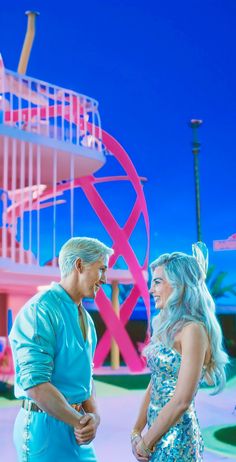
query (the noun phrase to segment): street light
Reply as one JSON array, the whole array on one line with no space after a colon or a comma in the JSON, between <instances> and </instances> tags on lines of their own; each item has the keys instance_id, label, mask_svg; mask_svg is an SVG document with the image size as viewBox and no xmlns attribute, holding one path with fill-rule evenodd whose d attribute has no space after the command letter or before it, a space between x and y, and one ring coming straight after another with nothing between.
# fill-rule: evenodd
<instances>
[{"instance_id":1,"label":"street light","mask_svg":"<svg viewBox=\"0 0 236 462\"><path fill-rule=\"evenodd\" d=\"M200 151L200 144L198 141L198 129L204 121L197 119L191 119L189 123L189 124L192 129L193 136L192 147L192 152L194 156L194 168L195 190L196 211L197 233L197 241L202 241L201 230L200 209L200 193L199 174L199 170L198 155Z\"/></svg>"}]
</instances>

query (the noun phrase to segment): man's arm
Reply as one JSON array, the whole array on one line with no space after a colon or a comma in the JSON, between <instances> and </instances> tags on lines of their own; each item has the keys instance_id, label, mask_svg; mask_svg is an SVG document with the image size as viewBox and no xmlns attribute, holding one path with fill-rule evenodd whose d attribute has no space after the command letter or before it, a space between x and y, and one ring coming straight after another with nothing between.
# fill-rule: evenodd
<instances>
[{"instance_id":1,"label":"man's arm","mask_svg":"<svg viewBox=\"0 0 236 462\"><path fill-rule=\"evenodd\" d=\"M100 420L98 409L96 401L96 395L94 381L92 381L92 393L90 397L85 401L82 404L84 411L88 413L92 413L96 415L99 420Z\"/></svg>"},{"instance_id":2,"label":"man's arm","mask_svg":"<svg viewBox=\"0 0 236 462\"><path fill-rule=\"evenodd\" d=\"M26 391L27 395L44 411L55 418L64 422L74 427L81 427L80 423L81 415L74 409L70 405L66 400L63 395L59 392L55 386L48 382L46 383L42 383L31 388Z\"/></svg>"},{"instance_id":3,"label":"man's arm","mask_svg":"<svg viewBox=\"0 0 236 462\"><path fill-rule=\"evenodd\" d=\"M82 417L80 422L81 426L75 428L75 434L78 444L87 444L95 438L96 433L98 426L100 422L100 418L95 397L95 392L94 381L92 387L92 393L89 399L88 399L82 403L83 408L86 413L86 415Z\"/></svg>"},{"instance_id":4,"label":"man's arm","mask_svg":"<svg viewBox=\"0 0 236 462\"><path fill-rule=\"evenodd\" d=\"M56 336L55 332L57 325L57 317L51 318L54 310L50 310L46 302L41 302L36 304L32 304L26 307L17 318L14 324L10 335L10 339L17 371L16 372L20 386L29 397L44 411L58 419L63 421L74 427L79 425L81 415L76 412L68 403L64 397L51 383L51 378L54 366L54 360L56 348Z\"/></svg>"}]
</instances>

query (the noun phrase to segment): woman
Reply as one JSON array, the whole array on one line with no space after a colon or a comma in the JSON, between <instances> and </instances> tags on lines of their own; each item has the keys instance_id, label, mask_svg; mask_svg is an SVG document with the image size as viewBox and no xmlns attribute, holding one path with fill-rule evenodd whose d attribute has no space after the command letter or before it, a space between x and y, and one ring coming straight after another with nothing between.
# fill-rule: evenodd
<instances>
[{"instance_id":1,"label":"woman","mask_svg":"<svg viewBox=\"0 0 236 462\"><path fill-rule=\"evenodd\" d=\"M144 350L148 365L151 371L151 380L146 392L138 417L131 435L132 449L137 461L166 462L201 462L203 458L203 442L194 406L194 399L199 384L203 378L210 384L215 386L215 392L221 391L225 384L225 367L228 361L228 357L222 348L222 333L215 315L215 305L205 283L207 268L207 249L204 243L193 244L193 256L178 252L162 255L151 264L152 276L152 283L150 291L155 300L156 307L160 309L160 314L154 319L151 343ZM148 430L142 434L147 422Z\"/></svg>"}]
</instances>

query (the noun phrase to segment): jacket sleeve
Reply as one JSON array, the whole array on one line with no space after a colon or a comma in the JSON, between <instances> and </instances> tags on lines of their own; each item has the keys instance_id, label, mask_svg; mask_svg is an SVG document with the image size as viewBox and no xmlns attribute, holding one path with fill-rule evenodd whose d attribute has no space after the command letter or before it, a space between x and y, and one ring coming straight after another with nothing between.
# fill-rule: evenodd
<instances>
[{"instance_id":1,"label":"jacket sleeve","mask_svg":"<svg viewBox=\"0 0 236 462\"><path fill-rule=\"evenodd\" d=\"M16 373L19 377L20 384L24 390L31 388L41 383L50 382L54 364L54 360L56 345L56 335L51 316L48 307L42 303L37 303L26 307L16 319L10 335L10 339L13 355Z\"/></svg>"}]
</instances>

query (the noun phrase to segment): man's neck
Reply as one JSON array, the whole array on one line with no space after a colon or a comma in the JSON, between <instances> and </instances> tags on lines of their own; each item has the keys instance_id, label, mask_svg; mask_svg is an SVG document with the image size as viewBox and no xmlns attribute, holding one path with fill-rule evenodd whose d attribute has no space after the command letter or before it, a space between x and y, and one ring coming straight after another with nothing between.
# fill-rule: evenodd
<instances>
[{"instance_id":1,"label":"man's neck","mask_svg":"<svg viewBox=\"0 0 236 462\"><path fill-rule=\"evenodd\" d=\"M74 284L73 284L65 278L59 282L60 286L64 289L71 298L78 306L78 307L82 306L82 296L79 295L77 290L76 292L74 289Z\"/></svg>"}]
</instances>

